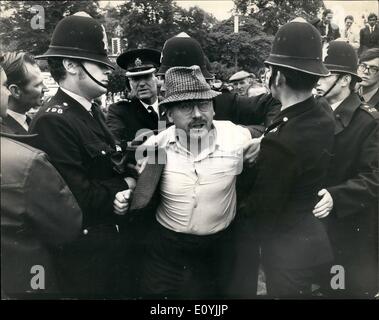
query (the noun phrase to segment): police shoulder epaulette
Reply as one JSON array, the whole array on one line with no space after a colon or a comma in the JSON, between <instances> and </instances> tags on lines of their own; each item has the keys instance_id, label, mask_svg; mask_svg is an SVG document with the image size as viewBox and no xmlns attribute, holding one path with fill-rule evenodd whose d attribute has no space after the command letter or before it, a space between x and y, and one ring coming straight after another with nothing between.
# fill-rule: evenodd
<instances>
[{"instance_id":1,"label":"police shoulder epaulette","mask_svg":"<svg viewBox=\"0 0 379 320\"><path fill-rule=\"evenodd\" d=\"M67 105L64 104L60 105L56 105L50 106L45 109L45 113L52 113L59 114L63 114L67 106Z\"/></svg>"},{"instance_id":2,"label":"police shoulder epaulette","mask_svg":"<svg viewBox=\"0 0 379 320\"><path fill-rule=\"evenodd\" d=\"M374 107L364 104L363 103L360 107L360 108L368 113L373 117L376 119L379 119L379 111Z\"/></svg>"}]
</instances>

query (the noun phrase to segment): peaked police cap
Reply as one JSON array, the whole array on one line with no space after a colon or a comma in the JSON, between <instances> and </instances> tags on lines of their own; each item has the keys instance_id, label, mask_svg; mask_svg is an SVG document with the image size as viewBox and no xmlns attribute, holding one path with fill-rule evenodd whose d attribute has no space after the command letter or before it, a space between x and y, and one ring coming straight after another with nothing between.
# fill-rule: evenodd
<instances>
[{"instance_id":1,"label":"peaked police cap","mask_svg":"<svg viewBox=\"0 0 379 320\"><path fill-rule=\"evenodd\" d=\"M157 50L153 49L132 49L134 50L129 50L123 53L118 57L116 61L119 66L127 71L125 76L137 76L146 74L150 74L155 72L160 63L161 52Z\"/></svg>"}]
</instances>

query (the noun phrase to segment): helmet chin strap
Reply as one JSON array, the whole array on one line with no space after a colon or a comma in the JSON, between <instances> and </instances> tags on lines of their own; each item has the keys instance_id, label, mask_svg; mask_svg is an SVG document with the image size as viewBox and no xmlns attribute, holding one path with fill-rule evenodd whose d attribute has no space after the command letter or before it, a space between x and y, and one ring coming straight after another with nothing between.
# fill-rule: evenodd
<instances>
[{"instance_id":1,"label":"helmet chin strap","mask_svg":"<svg viewBox=\"0 0 379 320\"><path fill-rule=\"evenodd\" d=\"M326 96L330 91L331 93L331 91L336 85L339 80L340 78L341 80L342 75L340 74L338 74L338 76L334 83L330 87L330 88L321 96L326 97Z\"/></svg>"},{"instance_id":2,"label":"helmet chin strap","mask_svg":"<svg viewBox=\"0 0 379 320\"><path fill-rule=\"evenodd\" d=\"M100 82L91 75L85 67L83 63L81 61L80 64L82 68L89 78L94 81L94 82L100 86L105 88L108 89L108 87L102 83Z\"/></svg>"}]
</instances>

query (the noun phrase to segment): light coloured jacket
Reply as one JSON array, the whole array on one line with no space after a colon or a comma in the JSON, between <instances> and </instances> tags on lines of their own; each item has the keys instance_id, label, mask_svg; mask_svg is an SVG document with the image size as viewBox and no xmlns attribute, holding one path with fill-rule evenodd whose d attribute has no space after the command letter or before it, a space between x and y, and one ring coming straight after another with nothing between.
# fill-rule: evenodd
<instances>
[{"instance_id":1,"label":"light coloured jacket","mask_svg":"<svg viewBox=\"0 0 379 320\"><path fill-rule=\"evenodd\" d=\"M360 45L360 39L359 30L353 26L348 29L349 30L344 29L342 30L340 39L346 41L350 44L352 45L355 50L358 50Z\"/></svg>"}]
</instances>

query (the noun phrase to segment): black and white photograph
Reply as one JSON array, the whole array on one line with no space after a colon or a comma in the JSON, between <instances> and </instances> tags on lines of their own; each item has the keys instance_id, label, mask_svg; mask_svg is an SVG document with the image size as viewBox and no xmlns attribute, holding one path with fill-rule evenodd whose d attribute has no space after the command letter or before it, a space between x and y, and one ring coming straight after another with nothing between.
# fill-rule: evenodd
<instances>
[{"instance_id":1,"label":"black and white photograph","mask_svg":"<svg viewBox=\"0 0 379 320\"><path fill-rule=\"evenodd\" d=\"M129 303L145 302L141 319L204 318L225 318L234 314L232 302L262 300L379 300L379 226L379 1L277 0L235 0L5 1L0 2L1 209L1 300L119 300Z\"/></svg>"}]
</instances>

